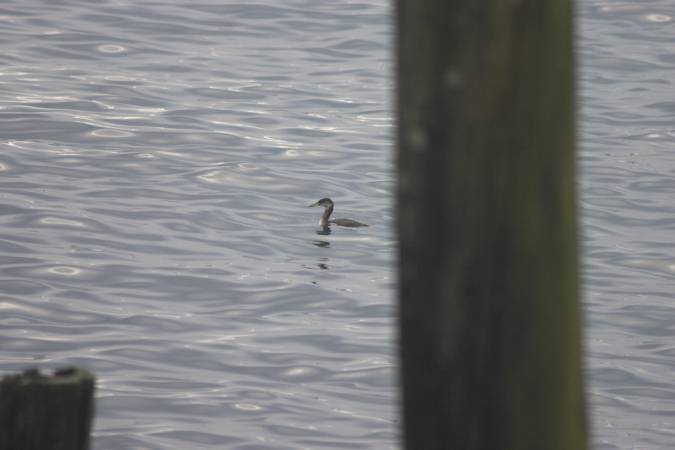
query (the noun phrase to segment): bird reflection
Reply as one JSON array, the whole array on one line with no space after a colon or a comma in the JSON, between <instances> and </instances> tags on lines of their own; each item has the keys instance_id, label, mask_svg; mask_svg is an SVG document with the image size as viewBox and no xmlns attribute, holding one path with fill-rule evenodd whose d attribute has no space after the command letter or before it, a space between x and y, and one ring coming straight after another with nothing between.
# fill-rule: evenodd
<instances>
[{"instance_id":1,"label":"bird reflection","mask_svg":"<svg viewBox=\"0 0 675 450\"><path fill-rule=\"evenodd\" d=\"M322 226L321 229L316 231L316 234L326 236L331 235L332 232L330 227L328 226Z\"/></svg>"},{"instance_id":2,"label":"bird reflection","mask_svg":"<svg viewBox=\"0 0 675 450\"><path fill-rule=\"evenodd\" d=\"M312 244L320 248L330 248L330 242L325 240L314 240L313 239ZM320 269L325 270L329 270L329 266L325 263L327 263L329 259L326 257L321 257L318 262L317 265Z\"/></svg>"},{"instance_id":3,"label":"bird reflection","mask_svg":"<svg viewBox=\"0 0 675 450\"><path fill-rule=\"evenodd\" d=\"M329 241L321 240L313 240L312 243L314 245L321 248L326 248L330 247L330 243Z\"/></svg>"},{"instance_id":4,"label":"bird reflection","mask_svg":"<svg viewBox=\"0 0 675 450\"><path fill-rule=\"evenodd\" d=\"M328 240L320 239L316 239L312 241L312 244L320 248L330 248L331 244ZM322 270L328 270L329 266L326 263L328 262L328 258L322 257L316 265ZM327 226L323 226L321 229L316 231L316 234L322 236L327 236L331 234L331 229Z\"/></svg>"}]
</instances>

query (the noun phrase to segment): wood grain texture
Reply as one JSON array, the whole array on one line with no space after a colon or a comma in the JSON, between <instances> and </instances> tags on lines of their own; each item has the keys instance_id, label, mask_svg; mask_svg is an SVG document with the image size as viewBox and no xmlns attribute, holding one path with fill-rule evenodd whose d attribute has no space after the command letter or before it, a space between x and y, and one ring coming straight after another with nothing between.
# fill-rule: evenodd
<instances>
[{"instance_id":1,"label":"wood grain texture","mask_svg":"<svg viewBox=\"0 0 675 450\"><path fill-rule=\"evenodd\" d=\"M398 155L398 229L400 240L400 328L406 449L501 449L583 449L587 444L581 368L581 327L578 291L575 185L574 66L572 38L572 3L568 0L477 1L473 0L397 0Z\"/></svg>"}]
</instances>

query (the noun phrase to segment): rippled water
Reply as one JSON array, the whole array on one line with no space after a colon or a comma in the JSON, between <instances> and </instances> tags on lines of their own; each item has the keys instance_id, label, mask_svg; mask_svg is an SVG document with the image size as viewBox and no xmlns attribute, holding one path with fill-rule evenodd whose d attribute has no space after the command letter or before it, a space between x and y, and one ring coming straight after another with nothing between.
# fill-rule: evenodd
<instances>
[{"instance_id":1,"label":"rippled water","mask_svg":"<svg viewBox=\"0 0 675 450\"><path fill-rule=\"evenodd\" d=\"M587 1L578 4L581 60L581 152L583 224L587 322L588 363L596 449L671 449L675 440L675 106L675 7L668 1Z\"/></svg>"},{"instance_id":2,"label":"rippled water","mask_svg":"<svg viewBox=\"0 0 675 450\"><path fill-rule=\"evenodd\" d=\"M0 273L2 280L0 369L8 371L35 365L46 368L75 363L90 369L100 378L94 449L217 449L384 448L397 446L396 416L393 279L391 112L390 107L390 13L386 2L287 1L261 3L203 2L4 2L0 7L3 60L0 64ZM337 212L371 224L369 228L317 234L318 211L306 207L324 195L334 198Z\"/></svg>"},{"instance_id":3,"label":"rippled water","mask_svg":"<svg viewBox=\"0 0 675 450\"><path fill-rule=\"evenodd\" d=\"M392 202L391 21L389 4L383 0L222 2L43 2L14 0L0 5L0 37L4 48L0 71L0 338L0 370L79 364L89 368L100 377L94 449L205 449L396 448L398 442L395 376ZM585 1L578 2L581 105L580 155L589 385L595 449L670 449L675 435L675 245L673 239L675 208L675 101L671 97L675 66L675 9L665 1ZM368 222L370 228L319 233L318 212L305 206L326 195L335 199L337 214Z\"/></svg>"}]
</instances>

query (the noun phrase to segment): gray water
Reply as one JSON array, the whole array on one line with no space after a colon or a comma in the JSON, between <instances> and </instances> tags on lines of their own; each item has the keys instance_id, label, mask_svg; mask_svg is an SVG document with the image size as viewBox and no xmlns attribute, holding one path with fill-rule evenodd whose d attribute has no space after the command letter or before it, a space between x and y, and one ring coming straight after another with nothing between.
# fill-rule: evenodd
<instances>
[{"instance_id":1,"label":"gray water","mask_svg":"<svg viewBox=\"0 0 675 450\"><path fill-rule=\"evenodd\" d=\"M94 449L398 449L395 332L395 239L392 232L393 162L392 144L391 11L385 0L218 2L159 1L43 2L14 0L0 4L0 250L0 370L7 372L34 366L46 369L77 363L99 376ZM675 243L675 205L675 89L675 9L666 2L583 1L578 4L580 72L580 202L582 210L588 387L595 449L670 449L675 436ZM369 228L322 233L317 224L319 211L306 207L325 195L336 201L336 215L370 223Z\"/></svg>"},{"instance_id":2,"label":"gray water","mask_svg":"<svg viewBox=\"0 0 675 450\"><path fill-rule=\"evenodd\" d=\"M216 449L385 448L397 446L394 333L392 199L390 16L386 2L354 3L310 0L260 3L204 2L11 2L0 5L0 34L4 54L0 69L0 275L2 279L0 369L8 371L34 366L49 368L75 364L89 368L99 377L94 449ZM370 223L371 227L317 235L319 212L306 206L327 195L334 198L337 214Z\"/></svg>"},{"instance_id":3,"label":"gray water","mask_svg":"<svg viewBox=\"0 0 675 450\"><path fill-rule=\"evenodd\" d=\"M596 449L675 449L675 84L675 5L668 1L585 1L578 4L579 24L581 131L581 203L583 210L585 301L587 316L587 364L590 376L589 388Z\"/></svg>"}]
</instances>

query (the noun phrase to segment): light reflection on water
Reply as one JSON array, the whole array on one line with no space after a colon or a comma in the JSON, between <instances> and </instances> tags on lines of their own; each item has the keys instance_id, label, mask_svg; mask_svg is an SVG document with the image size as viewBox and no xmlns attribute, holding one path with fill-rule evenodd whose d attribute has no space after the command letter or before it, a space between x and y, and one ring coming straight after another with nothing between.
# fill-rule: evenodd
<instances>
[{"instance_id":1,"label":"light reflection on water","mask_svg":"<svg viewBox=\"0 0 675 450\"><path fill-rule=\"evenodd\" d=\"M378 449L396 446L392 274L394 240L391 231L392 158L390 152L389 12L385 1L361 4L287 3L244 5L196 5L184 2L139 5L93 4L52 5L47 16L41 2L8 3L1 24L6 52L0 75L3 120L0 124L0 235L2 286L2 369L14 371L33 364L47 368L76 363L92 370L100 377L94 448L315 448L341 446ZM309 201L328 194L377 225L366 232L340 230L316 235L316 215L304 208Z\"/></svg>"},{"instance_id":2,"label":"light reflection on water","mask_svg":"<svg viewBox=\"0 0 675 450\"><path fill-rule=\"evenodd\" d=\"M0 22L5 45L0 74L0 215L1 333L0 363L4 371L79 363L99 375L98 406L94 445L96 449L239 448L385 448L397 446L394 337L392 199L390 15L387 2L307 2L302 0L251 4L194 4L180 1L136 4L53 4L6 2ZM613 2L585 0L580 3L581 171L588 360L596 448L671 448L674 415L672 279L675 265L673 238L673 103L667 98L674 68L672 10L661 2ZM318 229L309 202L328 195L372 226L364 230Z\"/></svg>"},{"instance_id":3,"label":"light reflection on water","mask_svg":"<svg viewBox=\"0 0 675 450\"><path fill-rule=\"evenodd\" d=\"M625 2L583 1L579 10L580 26L579 52L581 56L581 202L583 213L585 295L588 330L587 335L589 386L593 416L595 449L647 448L667 449L672 447L672 431L675 427L675 412L671 399L675 394L672 353L675 331L671 325L675 319L672 297L674 249L672 242L674 209L672 195L674 189L672 118L675 110L668 98L675 68L671 45L675 32L671 24L673 9L662 2Z\"/></svg>"}]
</instances>

